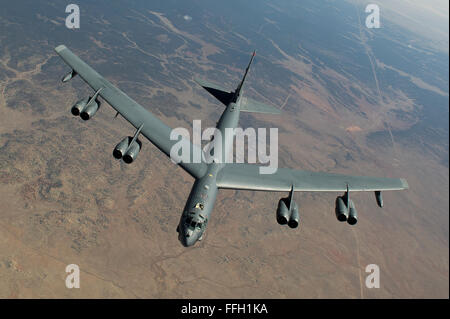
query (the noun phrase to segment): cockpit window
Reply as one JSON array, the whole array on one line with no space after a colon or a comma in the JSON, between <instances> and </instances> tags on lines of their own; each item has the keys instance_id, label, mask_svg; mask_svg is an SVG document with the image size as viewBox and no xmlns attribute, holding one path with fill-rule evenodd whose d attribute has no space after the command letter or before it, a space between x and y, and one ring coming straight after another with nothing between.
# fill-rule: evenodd
<instances>
[{"instance_id":1,"label":"cockpit window","mask_svg":"<svg viewBox=\"0 0 450 319\"><path fill-rule=\"evenodd\" d=\"M202 211L204 209L204 205L201 203L197 203L195 206L195 208L200 208Z\"/></svg>"}]
</instances>

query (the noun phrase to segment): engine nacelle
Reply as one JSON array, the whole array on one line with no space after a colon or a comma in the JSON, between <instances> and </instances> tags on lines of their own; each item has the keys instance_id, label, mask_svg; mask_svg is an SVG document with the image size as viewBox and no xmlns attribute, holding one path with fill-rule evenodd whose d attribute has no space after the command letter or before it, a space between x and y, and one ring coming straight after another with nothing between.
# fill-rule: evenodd
<instances>
[{"instance_id":1,"label":"engine nacelle","mask_svg":"<svg viewBox=\"0 0 450 319\"><path fill-rule=\"evenodd\" d=\"M81 111L80 116L84 121L88 120L97 112L99 107L100 107L100 101L96 100L95 100L86 107Z\"/></svg>"},{"instance_id":2,"label":"engine nacelle","mask_svg":"<svg viewBox=\"0 0 450 319\"><path fill-rule=\"evenodd\" d=\"M354 204L352 200L350 200L349 203L349 210L348 208L349 213L347 221L349 225L355 225L357 222L357 212L355 208Z\"/></svg>"},{"instance_id":3,"label":"engine nacelle","mask_svg":"<svg viewBox=\"0 0 450 319\"><path fill-rule=\"evenodd\" d=\"M335 211L337 219L342 222L347 221L347 220L349 213L347 206L345 204L343 197L339 196L336 198L336 202Z\"/></svg>"},{"instance_id":4,"label":"engine nacelle","mask_svg":"<svg viewBox=\"0 0 450 319\"><path fill-rule=\"evenodd\" d=\"M128 164L132 163L137 157L140 151L142 144L138 139L136 141L131 144L126 152L123 156L123 161Z\"/></svg>"},{"instance_id":5,"label":"engine nacelle","mask_svg":"<svg viewBox=\"0 0 450 319\"><path fill-rule=\"evenodd\" d=\"M89 99L87 97L76 102L71 109L71 113L75 116L79 116L81 112L85 109Z\"/></svg>"},{"instance_id":6,"label":"engine nacelle","mask_svg":"<svg viewBox=\"0 0 450 319\"><path fill-rule=\"evenodd\" d=\"M121 142L117 144L113 151L113 157L117 159L121 159L126 152L129 146L129 141L130 143L131 139L130 137L125 137Z\"/></svg>"},{"instance_id":7,"label":"engine nacelle","mask_svg":"<svg viewBox=\"0 0 450 319\"><path fill-rule=\"evenodd\" d=\"M281 198L279 201L277 209L277 222L281 225L286 225L288 222L290 218L290 214L289 210L287 206L287 198Z\"/></svg>"},{"instance_id":8,"label":"engine nacelle","mask_svg":"<svg viewBox=\"0 0 450 319\"><path fill-rule=\"evenodd\" d=\"M292 201L291 204L291 215L288 222L288 226L291 228L297 228L299 224L300 217L297 203L294 201Z\"/></svg>"}]
</instances>

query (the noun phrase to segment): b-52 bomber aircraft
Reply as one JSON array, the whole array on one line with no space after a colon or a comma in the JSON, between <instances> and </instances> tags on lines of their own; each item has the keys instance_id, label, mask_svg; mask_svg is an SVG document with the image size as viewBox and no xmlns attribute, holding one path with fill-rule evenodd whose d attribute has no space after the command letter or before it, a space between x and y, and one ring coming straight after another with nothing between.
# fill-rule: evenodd
<instances>
[{"instance_id":1,"label":"b-52 bomber aircraft","mask_svg":"<svg viewBox=\"0 0 450 319\"><path fill-rule=\"evenodd\" d=\"M353 225L357 223L357 212L354 204L350 197L350 191L373 191L379 208L383 206L382 191L407 189L408 185L405 179L353 176L279 168L272 174L260 174L260 165L243 163L227 163L223 161L208 163L203 160L196 162L181 161L177 163L195 179L194 183L177 227L178 237L181 243L187 247L202 239L208 221L211 215L219 189L289 192L289 196L279 199L276 215L277 222L295 229L299 224L300 218L298 206L293 198L294 192L344 192L335 200L335 213L338 220ZM104 78L63 45L54 48L58 55L70 66L71 70L61 81L66 82L78 74L94 91L93 96L77 101L71 110L72 114L86 120L90 119L97 111L100 105L99 96L106 101L123 117L137 130L133 137L126 137L113 149L113 156L129 164L135 160L142 146L139 135L143 135L162 152L171 157L171 147L179 141L170 139L171 129L152 114ZM234 92L208 82L195 79L199 84L226 106L216 126L225 141L225 128L237 128L240 112L279 113L279 109L243 96L243 86L249 69L255 55L254 51L242 79ZM233 146L224 142L224 158ZM200 148L187 140L191 149L191 155Z\"/></svg>"}]
</instances>

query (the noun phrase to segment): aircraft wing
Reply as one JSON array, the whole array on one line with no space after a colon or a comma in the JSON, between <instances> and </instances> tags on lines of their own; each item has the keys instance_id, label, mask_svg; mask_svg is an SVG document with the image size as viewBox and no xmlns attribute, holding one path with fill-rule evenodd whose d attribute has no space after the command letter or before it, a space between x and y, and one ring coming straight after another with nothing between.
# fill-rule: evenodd
<instances>
[{"instance_id":1,"label":"aircraft wing","mask_svg":"<svg viewBox=\"0 0 450 319\"><path fill-rule=\"evenodd\" d=\"M347 191L347 184L350 191L371 191L398 190L407 189L408 185L405 179L353 176L320 172L315 172L296 170L285 168L280 168L273 174L260 174L258 169L262 166L249 164L240 164L227 164L218 174L216 182L218 187L224 189L234 189L264 191L290 191L293 187L295 191L327 192L330 191Z\"/></svg>"},{"instance_id":2,"label":"aircraft wing","mask_svg":"<svg viewBox=\"0 0 450 319\"><path fill-rule=\"evenodd\" d=\"M60 45L54 49L58 55L96 92L100 90L98 94L105 100L120 114L131 124L137 129L143 125L141 132L147 139L170 158L170 151L172 146L179 141L170 139L171 128L166 125L119 89L114 86L83 61L66 47L64 45ZM204 175L206 171L206 165L204 162L200 163L193 163L192 158L190 163L180 163L179 165L195 178L198 178ZM189 143L191 158L193 153L198 146L194 145L188 140L184 138L184 142ZM197 149L196 151L202 151Z\"/></svg>"}]
</instances>

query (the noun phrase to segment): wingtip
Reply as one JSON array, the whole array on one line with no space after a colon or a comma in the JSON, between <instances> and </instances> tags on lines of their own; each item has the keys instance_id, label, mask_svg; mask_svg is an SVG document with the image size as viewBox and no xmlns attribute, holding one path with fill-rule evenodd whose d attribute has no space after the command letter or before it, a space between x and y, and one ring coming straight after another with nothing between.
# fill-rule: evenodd
<instances>
[{"instance_id":1,"label":"wingtip","mask_svg":"<svg viewBox=\"0 0 450 319\"><path fill-rule=\"evenodd\" d=\"M409 186L406 180L407 179L402 178L400 179L402 184L402 185L404 188L405 189L409 189Z\"/></svg>"},{"instance_id":2,"label":"wingtip","mask_svg":"<svg viewBox=\"0 0 450 319\"><path fill-rule=\"evenodd\" d=\"M276 115L280 115L282 112L282 110L278 108L274 108L277 110L272 113L272 114Z\"/></svg>"},{"instance_id":3,"label":"wingtip","mask_svg":"<svg viewBox=\"0 0 450 319\"><path fill-rule=\"evenodd\" d=\"M196 82L198 85L203 86L203 82L202 79L198 78L199 77L195 77L193 78L194 82Z\"/></svg>"},{"instance_id":4,"label":"wingtip","mask_svg":"<svg viewBox=\"0 0 450 319\"><path fill-rule=\"evenodd\" d=\"M65 47L67 46L60 44L62 45L60 45L56 47L55 46L55 51L58 53L67 48Z\"/></svg>"}]
</instances>

